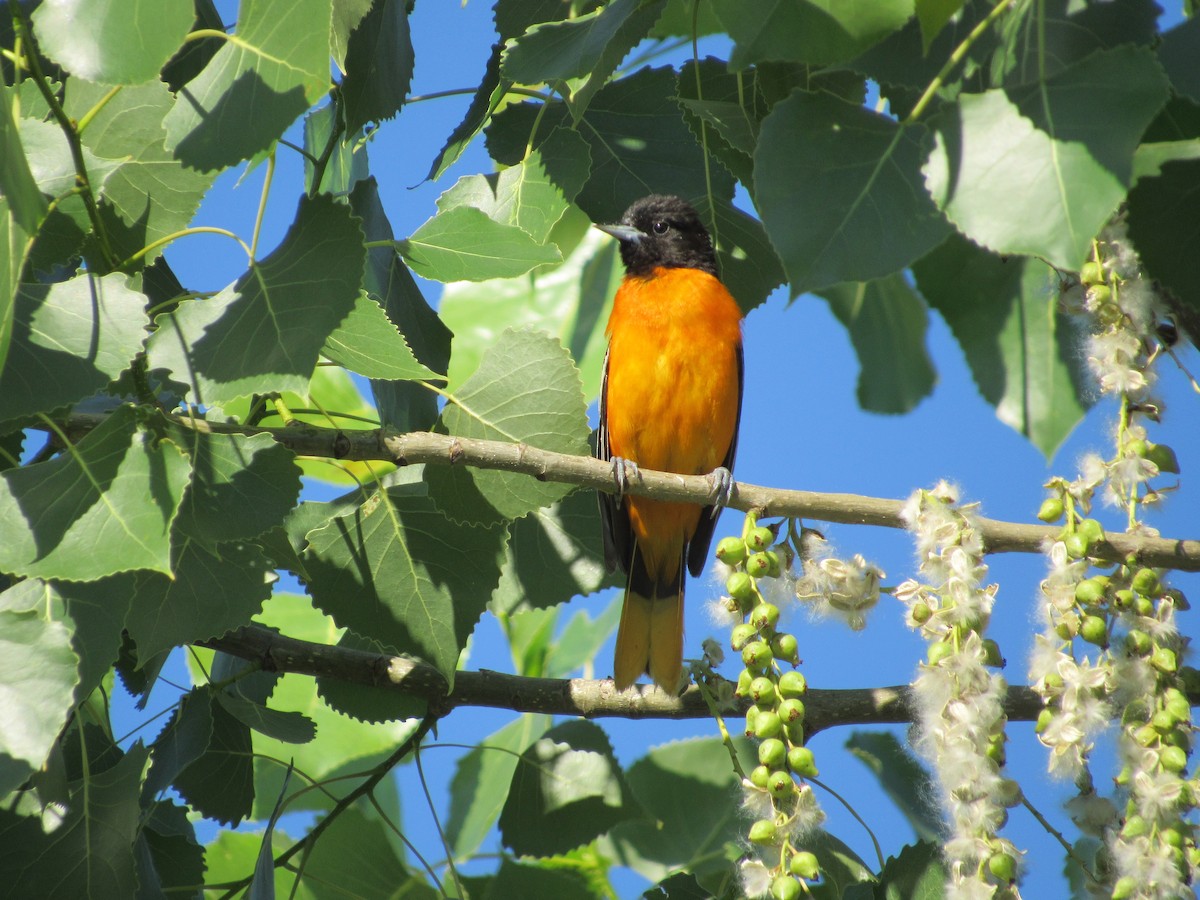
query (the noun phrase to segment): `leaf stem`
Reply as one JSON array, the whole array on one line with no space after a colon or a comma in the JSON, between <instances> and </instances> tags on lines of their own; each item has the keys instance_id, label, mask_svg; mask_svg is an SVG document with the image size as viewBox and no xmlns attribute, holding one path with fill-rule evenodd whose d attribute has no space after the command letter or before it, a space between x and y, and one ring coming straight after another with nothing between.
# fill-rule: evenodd
<instances>
[{"instance_id":1,"label":"leaf stem","mask_svg":"<svg viewBox=\"0 0 1200 900\"><path fill-rule=\"evenodd\" d=\"M257 250L266 207L275 169L276 157L275 149L273 148L267 158L267 165L260 200L257 211L250 249L250 257L252 262L257 259Z\"/></svg>"},{"instance_id":2,"label":"leaf stem","mask_svg":"<svg viewBox=\"0 0 1200 900\"><path fill-rule=\"evenodd\" d=\"M71 153L82 198L90 221L98 239L106 270L110 271L116 268L116 262L89 178L77 124L68 117L58 98L50 88L41 67L36 43L27 17L18 0L9 0L9 5L18 37L29 45L25 58L29 71L55 119L65 136Z\"/></svg>"},{"instance_id":3,"label":"leaf stem","mask_svg":"<svg viewBox=\"0 0 1200 900\"><path fill-rule=\"evenodd\" d=\"M952 70L963 60L972 46L1003 13L1011 4L1013 0L999 0L986 17L979 22L955 49L941 69L929 84L902 124L908 125L917 121L924 112L936 93Z\"/></svg>"},{"instance_id":4,"label":"leaf stem","mask_svg":"<svg viewBox=\"0 0 1200 900\"><path fill-rule=\"evenodd\" d=\"M84 116L80 118L75 129L81 135L97 114L114 98L122 91L123 86L118 85L111 88Z\"/></svg>"},{"instance_id":5,"label":"leaf stem","mask_svg":"<svg viewBox=\"0 0 1200 900\"><path fill-rule=\"evenodd\" d=\"M210 226L195 226L178 231L158 239L135 253L119 265L117 269L125 269L142 257L165 245L170 243L179 238L197 234L216 234L228 237L238 242L246 253L249 261L253 262L254 257L253 250L236 234L226 229Z\"/></svg>"}]
</instances>

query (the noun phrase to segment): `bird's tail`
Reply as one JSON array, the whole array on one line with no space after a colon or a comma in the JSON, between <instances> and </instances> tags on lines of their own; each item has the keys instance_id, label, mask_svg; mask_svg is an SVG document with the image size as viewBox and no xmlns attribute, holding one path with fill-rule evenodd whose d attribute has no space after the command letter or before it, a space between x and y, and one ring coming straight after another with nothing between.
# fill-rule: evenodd
<instances>
[{"instance_id":1,"label":"bird's tail","mask_svg":"<svg viewBox=\"0 0 1200 900\"><path fill-rule=\"evenodd\" d=\"M652 578L646 570L643 556L634 548L616 643L614 670L614 679L618 690L624 690L646 672L661 689L673 694L678 693L682 671L684 567L681 557L674 575L666 579Z\"/></svg>"}]
</instances>

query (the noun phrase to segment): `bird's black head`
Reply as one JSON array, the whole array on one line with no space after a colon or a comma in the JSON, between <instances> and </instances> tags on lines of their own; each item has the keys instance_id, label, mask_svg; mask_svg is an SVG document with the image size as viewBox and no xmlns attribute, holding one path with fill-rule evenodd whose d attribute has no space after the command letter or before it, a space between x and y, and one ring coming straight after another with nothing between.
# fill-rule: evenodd
<instances>
[{"instance_id":1,"label":"bird's black head","mask_svg":"<svg viewBox=\"0 0 1200 900\"><path fill-rule=\"evenodd\" d=\"M627 273L633 275L647 275L655 268L695 268L717 275L716 258L710 237L695 209L680 197L668 195L651 195L636 201L627 209L618 225L596 225L599 229L620 240L620 251Z\"/></svg>"}]
</instances>

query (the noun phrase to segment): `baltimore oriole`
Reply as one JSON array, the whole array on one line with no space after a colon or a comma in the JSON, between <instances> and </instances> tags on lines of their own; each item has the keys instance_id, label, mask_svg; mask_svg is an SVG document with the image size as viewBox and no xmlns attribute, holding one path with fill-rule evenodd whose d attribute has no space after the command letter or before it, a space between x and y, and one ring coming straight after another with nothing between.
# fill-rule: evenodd
<instances>
[{"instance_id":1,"label":"baltimore oriole","mask_svg":"<svg viewBox=\"0 0 1200 900\"><path fill-rule=\"evenodd\" d=\"M693 206L675 196L652 195L632 204L618 225L597 226L618 239L626 273L616 295L606 331L609 341L602 382L597 457L611 462L620 489L637 466L688 475L710 474L718 504L729 497L741 409L743 370L740 307L717 276L717 262L710 237ZM612 572L618 564L628 576L615 653L614 676L617 689L624 689L645 673L669 693L678 691L682 667L684 561L693 576L703 572L719 508L625 496L600 494L606 563Z\"/></svg>"}]
</instances>

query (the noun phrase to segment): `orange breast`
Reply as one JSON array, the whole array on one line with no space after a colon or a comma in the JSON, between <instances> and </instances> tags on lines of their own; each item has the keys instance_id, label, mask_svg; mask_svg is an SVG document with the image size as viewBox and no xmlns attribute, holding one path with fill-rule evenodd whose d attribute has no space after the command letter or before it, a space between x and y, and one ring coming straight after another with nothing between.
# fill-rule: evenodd
<instances>
[{"instance_id":1,"label":"orange breast","mask_svg":"<svg viewBox=\"0 0 1200 900\"><path fill-rule=\"evenodd\" d=\"M647 468L686 474L707 474L722 463L736 434L739 392L737 350L741 343L739 306L717 278L697 269L658 269L648 278L626 277L616 296L608 328L607 425L611 452ZM678 562L682 547L695 530L701 508L688 504L673 504L628 497L630 520L650 571L669 575Z\"/></svg>"}]
</instances>

